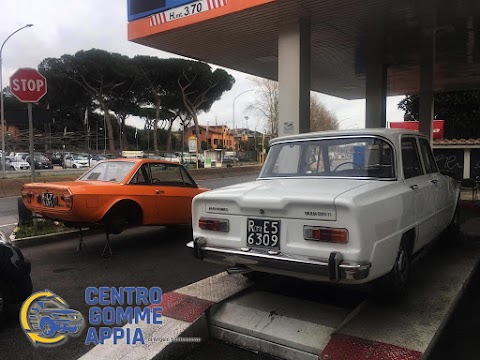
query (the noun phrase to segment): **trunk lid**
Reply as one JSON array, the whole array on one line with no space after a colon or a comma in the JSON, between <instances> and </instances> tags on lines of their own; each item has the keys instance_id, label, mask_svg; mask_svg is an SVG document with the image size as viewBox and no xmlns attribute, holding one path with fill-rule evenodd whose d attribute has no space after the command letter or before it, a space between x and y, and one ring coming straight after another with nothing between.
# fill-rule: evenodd
<instances>
[{"instance_id":1,"label":"trunk lid","mask_svg":"<svg viewBox=\"0 0 480 360\"><path fill-rule=\"evenodd\" d=\"M206 213L221 213L235 215L264 215L281 218L310 218L318 220L336 220L335 199L343 193L368 184L370 180L344 179L329 179L307 178L295 179L266 179L227 187L203 194L200 198L204 201Z\"/></svg>"}]
</instances>

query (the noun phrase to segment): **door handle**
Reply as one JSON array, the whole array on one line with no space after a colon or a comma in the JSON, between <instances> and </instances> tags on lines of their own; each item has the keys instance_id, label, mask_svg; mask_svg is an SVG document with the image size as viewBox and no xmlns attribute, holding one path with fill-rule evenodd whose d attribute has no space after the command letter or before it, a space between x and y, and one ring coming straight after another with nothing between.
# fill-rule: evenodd
<instances>
[{"instance_id":1,"label":"door handle","mask_svg":"<svg viewBox=\"0 0 480 360\"><path fill-rule=\"evenodd\" d=\"M413 185L409 187L413 190L417 190L418 189L418 185Z\"/></svg>"},{"instance_id":2,"label":"door handle","mask_svg":"<svg viewBox=\"0 0 480 360\"><path fill-rule=\"evenodd\" d=\"M155 193L158 194L162 194L165 192L161 190L155 190Z\"/></svg>"},{"instance_id":3,"label":"door handle","mask_svg":"<svg viewBox=\"0 0 480 360\"><path fill-rule=\"evenodd\" d=\"M433 179L429 181L431 182L431 183L435 185L437 185L438 181L438 179Z\"/></svg>"}]
</instances>

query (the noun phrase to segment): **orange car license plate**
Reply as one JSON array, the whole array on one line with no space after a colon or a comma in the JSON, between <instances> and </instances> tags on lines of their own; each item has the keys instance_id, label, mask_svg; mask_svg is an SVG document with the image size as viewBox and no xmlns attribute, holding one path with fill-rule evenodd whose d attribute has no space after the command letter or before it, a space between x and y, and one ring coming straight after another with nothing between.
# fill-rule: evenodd
<instances>
[{"instance_id":1,"label":"orange car license plate","mask_svg":"<svg viewBox=\"0 0 480 360\"><path fill-rule=\"evenodd\" d=\"M48 207L54 207L54 195L55 194L46 192L42 194L42 198L43 206Z\"/></svg>"}]
</instances>

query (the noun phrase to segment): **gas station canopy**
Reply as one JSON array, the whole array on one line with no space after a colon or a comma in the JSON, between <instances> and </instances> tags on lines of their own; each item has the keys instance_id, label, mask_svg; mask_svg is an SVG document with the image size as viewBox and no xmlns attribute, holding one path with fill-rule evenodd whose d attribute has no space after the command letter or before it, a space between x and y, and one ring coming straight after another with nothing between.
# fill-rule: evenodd
<instances>
[{"instance_id":1,"label":"gas station canopy","mask_svg":"<svg viewBox=\"0 0 480 360\"><path fill-rule=\"evenodd\" d=\"M421 55L420 39L425 31L436 34L434 91L445 91L476 88L480 87L479 39L480 1L476 0L304 0L165 0L161 1L145 0L129 0L128 6L129 14L128 34L129 40L154 48L244 72L255 76L278 80L279 31L284 24L297 21L308 21L310 25L310 86L312 90L348 99L365 98L367 52L378 43L383 49L383 63L387 69L387 95L418 93ZM425 12L436 15L435 25L431 26L422 21Z\"/></svg>"}]
</instances>

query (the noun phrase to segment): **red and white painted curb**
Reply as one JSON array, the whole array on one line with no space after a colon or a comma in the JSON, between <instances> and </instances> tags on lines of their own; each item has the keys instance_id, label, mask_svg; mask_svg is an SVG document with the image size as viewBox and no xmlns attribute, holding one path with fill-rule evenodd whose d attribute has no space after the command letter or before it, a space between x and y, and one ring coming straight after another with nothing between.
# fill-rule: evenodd
<instances>
[{"instance_id":1,"label":"red and white painted curb","mask_svg":"<svg viewBox=\"0 0 480 360\"><path fill-rule=\"evenodd\" d=\"M113 340L109 339L102 345L98 345L79 359L86 360L109 359L152 359L159 356L166 357L170 350L178 357L182 349L191 349L185 343L173 341L179 337L200 337L205 341L208 337L208 332L205 315L205 311L213 305L222 301L249 287L252 283L240 275L229 275L223 272L163 295L161 304L163 325L155 325L142 323L124 325L124 329L141 328L145 339L145 344L113 344Z\"/></svg>"},{"instance_id":2,"label":"red and white painted curb","mask_svg":"<svg viewBox=\"0 0 480 360\"><path fill-rule=\"evenodd\" d=\"M373 341L353 336L337 333L339 334L332 334L330 341L322 352L319 359L322 360L343 360L350 359L373 360L387 359L390 360L419 360L423 354L417 351L390 344Z\"/></svg>"}]
</instances>

